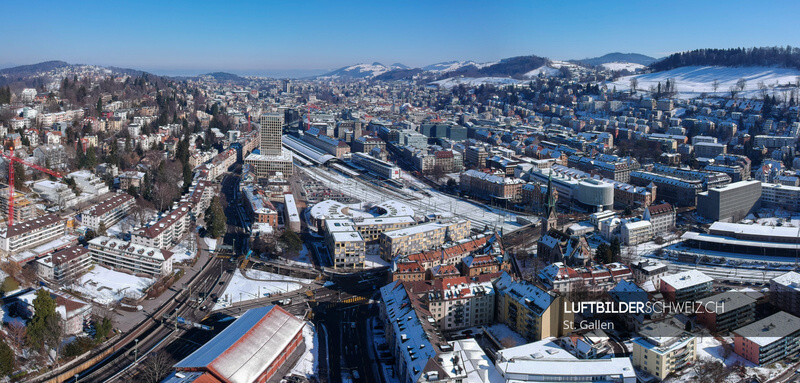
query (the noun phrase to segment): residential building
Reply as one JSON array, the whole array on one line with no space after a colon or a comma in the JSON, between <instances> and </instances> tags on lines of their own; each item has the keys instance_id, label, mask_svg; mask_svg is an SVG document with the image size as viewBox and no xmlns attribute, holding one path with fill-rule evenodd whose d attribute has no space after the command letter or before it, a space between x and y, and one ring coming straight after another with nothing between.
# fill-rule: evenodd
<instances>
[{"instance_id":1,"label":"residential building","mask_svg":"<svg viewBox=\"0 0 800 383\"><path fill-rule=\"evenodd\" d=\"M177 208L168 213L164 214L158 221L151 225L135 230L131 234L131 240L132 244L162 249L172 246L178 243L187 232L192 229L190 223L190 216L191 204L185 202L180 204Z\"/></svg>"},{"instance_id":2,"label":"residential building","mask_svg":"<svg viewBox=\"0 0 800 383\"><path fill-rule=\"evenodd\" d=\"M662 276L666 276L669 271L667 265L650 260L640 260L632 263L631 267L633 271L634 281L640 286L646 283L651 283L656 291L660 290Z\"/></svg>"},{"instance_id":3,"label":"residential building","mask_svg":"<svg viewBox=\"0 0 800 383\"><path fill-rule=\"evenodd\" d=\"M734 352L751 362L761 366L767 365L785 358L794 356L800 349L800 318L781 311L768 317L732 331L734 338Z\"/></svg>"},{"instance_id":4,"label":"residential building","mask_svg":"<svg viewBox=\"0 0 800 383\"><path fill-rule=\"evenodd\" d=\"M646 208L642 219L650 222L654 237L664 237L675 230L676 213L674 208L668 202L656 205L652 205Z\"/></svg>"},{"instance_id":5,"label":"residential building","mask_svg":"<svg viewBox=\"0 0 800 383\"><path fill-rule=\"evenodd\" d=\"M494 320L495 306L495 294L492 279L497 278L498 274L490 274L475 278L458 276L426 281L405 283L409 292L418 295L422 303L427 305L436 326L441 331L451 331L492 324Z\"/></svg>"},{"instance_id":6,"label":"residential building","mask_svg":"<svg viewBox=\"0 0 800 383\"><path fill-rule=\"evenodd\" d=\"M91 319L92 311L92 305L89 303L67 294L61 291L53 290L44 287L26 289L17 294L3 297L6 305L13 306L19 317L27 319L32 318L35 312L33 302L36 299L39 289L43 289L49 293L50 297L54 300L56 312L60 314L61 324L63 335L68 336L79 335L83 333L85 323Z\"/></svg>"},{"instance_id":7,"label":"residential building","mask_svg":"<svg viewBox=\"0 0 800 383\"><path fill-rule=\"evenodd\" d=\"M565 312L563 308L564 297L544 290L527 282L514 280L508 273L503 272L501 276L494 284L497 298L496 309L496 321L507 325L512 329L530 341L535 341L554 336L559 337L564 335L569 331L563 327L564 321L574 321L574 314Z\"/></svg>"},{"instance_id":8,"label":"residential building","mask_svg":"<svg viewBox=\"0 0 800 383\"><path fill-rule=\"evenodd\" d=\"M363 268L364 266L366 249L364 240L354 226L353 222L349 220L325 220L326 229L324 236L325 242L334 264L334 268Z\"/></svg>"},{"instance_id":9,"label":"residential building","mask_svg":"<svg viewBox=\"0 0 800 383\"><path fill-rule=\"evenodd\" d=\"M119 189L127 191L130 187L139 188L144 179L145 173L141 172L133 171L127 171L122 173L118 175L119 185Z\"/></svg>"},{"instance_id":10,"label":"residential building","mask_svg":"<svg viewBox=\"0 0 800 383\"><path fill-rule=\"evenodd\" d=\"M400 254L409 254L437 247L448 241L457 241L468 237L470 233L470 221L456 219L452 219L448 221L432 222L420 224L415 226L409 226L398 230L386 231L380 234L380 253L382 258L388 261Z\"/></svg>"},{"instance_id":11,"label":"residential building","mask_svg":"<svg viewBox=\"0 0 800 383\"><path fill-rule=\"evenodd\" d=\"M660 292L662 293L666 301L671 302L696 302L710 295L711 295L713 278L710 277L697 270L689 270L679 273L666 275L661 278Z\"/></svg>"},{"instance_id":12,"label":"residential building","mask_svg":"<svg viewBox=\"0 0 800 383\"><path fill-rule=\"evenodd\" d=\"M730 291L708 297L701 300L702 304L698 305L696 316L696 320L698 324L702 324L712 332L723 332L740 328L754 321L756 300L748 295L741 292L732 292Z\"/></svg>"},{"instance_id":13,"label":"residential building","mask_svg":"<svg viewBox=\"0 0 800 383\"><path fill-rule=\"evenodd\" d=\"M493 203L513 204L521 201L522 193L522 187L525 183L523 180L514 178L506 177L502 174L497 175L484 173L477 170L468 170L460 175L460 188L463 192L475 197L491 201Z\"/></svg>"},{"instance_id":14,"label":"residential building","mask_svg":"<svg viewBox=\"0 0 800 383\"><path fill-rule=\"evenodd\" d=\"M651 240L653 239L653 230L651 222L646 220L640 220L642 221L628 222L624 223L620 226L621 242L630 246L634 246Z\"/></svg>"},{"instance_id":15,"label":"residential building","mask_svg":"<svg viewBox=\"0 0 800 383\"><path fill-rule=\"evenodd\" d=\"M277 210L262 189L252 186L244 186L241 191L242 201L246 211L252 223L261 223L266 224L275 229L278 229L278 214Z\"/></svg>"},{"instance_id":16,"label":"residential building","mask_svg":"<svg viewBox=\"0 0 800 383\"><path fill-rule=\"evenodd\" d=\"M104 236L99 236L89 241L88 246L89 253L94 263L109 266L110 268L126 270L135 274L144 274L156 278L171 275L173 268L172 252L166 250L162 247L155 247L145 246Z\"/></svg>"},{"instance_id":17,"label":"residential building","mask_svg":"<svg viewBox=\"0 0 800 383\"><path fill-rule=\"evenodd\" d=\"M36 264L37 274L40 278L60 284L64 284L69 285L86 272L90 266L91 260L88 249L81 246L71 246L41 258L36 259Z\"/></svg>"},{"instance_id":18,"label":"residential building","mask_svg":"<svg viewBox=\"0 0 800 383\"><path fill-rule=\"evenodd\" d=\"M27 221L15 222L12 226L0 227L0 250L7 254L14 254L22 250L31 248L54 240L64 235L66 228L66 220L54 214L49 214Z\"/></svg>"},{"instance_id":19,"label":"residential building","mask_svg":"<svg viewBox=\"0 0 800 383\"><path fill-rule=\"evenodd\" d=\"M389 351L394 357L396 376L400 382L418 382L422 380L426 367L431 363L442 353L453 351L453 347L447 342L435 326L435 320L429 321L433 314L421 303L421 298L407 289L408 282L396 281L388 284L380 289L380 312L379 316L384 326Z\"/></svg>"},{"instance_id":20,"label":"residential building","mask_svg":"<svg viewBox=\"0 0 800 383\"><path fill-rule=\"evenodd\" d=\"M475 276L490 273L497 273L500 269L500 263L497 258L490 255L482 254L472 256L467 256L462 259L462 271L464 276Z\"/></svg>"},{"instance_id":21,"label":"residential building","mask_svg":"<svg viewBox=\"0 0 800 383\"><path fill-rule=\"evenodd\" d=\"M136 202L132 196L126 193L119 193L105 200L82 212L81 217L81 223L95 231L98 231L101 222L107 228L113 226L124 218Z\"/></svg>"},{"instance_id":22,"label":"residential building","mask_svg":"<svg viewBox=\"0 0 800 383\"><path fill-rule=\"evenodd\" d=\"M796 212L800 212L800 187L782 185L775 183L761 183L761 207L770 209L781 208L789 211Z\"/></svg>"},{"instance_id":23,"label":"residential building","mask_svg":"<svg viewBox=\"0 0 800 383\"><path fill-rule=\"evenodd\" d=\"M639 337L633 339L633 349L632 360L635 367L661 380L666 378L670 374L694 363L697 358L696 352L697 340L695 336L667 322L659 322L648 325L639 331Z\"/></svg>"},{"instance_id":24,"label":"residential building","mask_svg":"<svg viewBox=\"0 0 800 383\"><path fill-rule=\"evenodd\" d=\"M770 292L769 297L772 304L777 307L794 315L800 315L800 273L791 271L771 279L769 284Z\"/></svg>"},{"instance_id":25,"label":"residential building","mask_svg":"<svg viewBox=\"0 0 800 383\"><path fill-rule=\"evenodd\" d=\"M690 180L686 180L673 176L643 171L635 171L630 173L630 181L632 184L645 187L652 184L658 188L658 198L679 206L695 206L697 203L697 195L703 191L703 183L700 179Z\"/></svg>"}]
</instances>

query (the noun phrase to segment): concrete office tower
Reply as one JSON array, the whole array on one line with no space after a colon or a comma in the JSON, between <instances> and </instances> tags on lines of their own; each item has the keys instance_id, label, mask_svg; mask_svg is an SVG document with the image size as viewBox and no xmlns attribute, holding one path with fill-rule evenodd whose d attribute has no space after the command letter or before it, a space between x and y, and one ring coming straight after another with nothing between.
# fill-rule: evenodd
<instances>
[{"instance_id":1,"label":"concrete office tower","mask_svg":"<svg viewBox=\"0 0 800 383\"><path fill-rule=\"evenodd\" d=\"M284 121L284 116L281 114L265 114L260 117L261 131L261 138L260 151L262 155L281 155L282 151L281 147L282 129Z\"/></svg>"}]
</instances>

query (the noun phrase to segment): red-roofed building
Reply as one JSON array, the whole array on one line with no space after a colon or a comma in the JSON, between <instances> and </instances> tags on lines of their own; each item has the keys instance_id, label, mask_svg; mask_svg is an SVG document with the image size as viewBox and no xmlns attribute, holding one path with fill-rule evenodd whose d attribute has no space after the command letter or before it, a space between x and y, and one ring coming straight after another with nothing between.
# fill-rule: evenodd
<instances>
[{"instance_id":1,"label":"red-roofed building","mask_svg":"<svg viewBox=\"0 0 800 383\"><path fill-rule=\"evenodd\" d=\"M394 268L392 271L392 281L402 280L403 281L420 281L425 279L425 270L418 262L412 261L407 262L399 262L394 264Z\"/></svg>"},{"instance_id":2,"label":"red-roofed building","mask_svg":"<svg viewBox=\"0 0 800 383\"><path fill-rule=\"evenodd\" d=\"M302 330L305 323L279 307L273 305L249 310L210 341L174 366L180 372L205 372L192 382L261 383L270 380L299 347L304 344Z\"/></svg>"},{"instance_id":3,"label":"red-roofed building","mask_svg":"<svg viewBox=\"0 0 800 383\"><path fill-rule=\"evenodd\" d=\"M488 255L479 255L477 256L471 256L465 257L462 261L462 271L464 276L474 276L482 274L499 272L500 264L495 257Z\"/></svg>"}]
</instances>

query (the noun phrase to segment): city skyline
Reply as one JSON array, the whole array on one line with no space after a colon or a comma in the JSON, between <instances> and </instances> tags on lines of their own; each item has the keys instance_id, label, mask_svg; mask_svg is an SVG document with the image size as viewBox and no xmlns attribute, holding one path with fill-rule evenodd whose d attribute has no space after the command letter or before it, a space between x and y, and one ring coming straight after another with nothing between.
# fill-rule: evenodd
<instances>
[{"instance_id":1,"label":"city skyline","mask_svg":"<svg viewBox=\"0 0 800 383\"><path fill-rule=\"evenodd\" d=\"M439 2L432 4L412 1L399 4L375 4L364 2L327 3L310 1L300 4L241 2L226 7L204 2L171 2L166 4L146 1L133 7L120 3L83 2L74 4L45 1L35 5L11 3L6 6L7 14L23 14L35 7L34 18L10 18L0 25L0 34L14 37L0 42L0 51L7 53L0 60L0 68L62 59L68 63L126 67L171 75L193 75L215 71L225 71L245 75L267 74L283 71L309 74L361 63L380 62L387 65L395 63L416 67L452 60L486 62L514 56L535 55L560 60L590 58L613 52L638 53L658 58L675 52L693 49L796 45L792 38L800 31L800 27L790 23L774 23L756 28L737 27L775 14L776 10L789 14L800 12L800 5L790 2L772 2L769 7L752 7L743 2L706 2L699 4L682 1L666 7L649 3L619 2L599 4L588 2L561 4L534 2L511 2L499 4L479 2ZM71 27L64 17L71 15L76 24Z\"/></svg>"}]
</instances>

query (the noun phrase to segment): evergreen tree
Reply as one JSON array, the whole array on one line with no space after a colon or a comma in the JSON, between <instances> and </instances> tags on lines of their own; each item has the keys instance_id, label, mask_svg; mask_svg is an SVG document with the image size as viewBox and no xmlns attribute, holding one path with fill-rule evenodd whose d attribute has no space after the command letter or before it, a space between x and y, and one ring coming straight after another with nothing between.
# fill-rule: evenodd
<instances>
[{"instance_id":1,"label":"evergreen tree","mask_svg":"<svg viewBox=\"0 0 800 383\"><path fill-rule=\"evenodd\" d=\"M21 189L26 185L24 185L27 180L27 175L26 175L24 166L18 162L14 162L13 166L14 168L14 187L17 191Z\"/></svg>"},{"instance_id":2,"label":"evergreen tree","mask_svg":"<svg viewBox=\"0 0 800 383\"><path fill-rule=\"evenodd\" d=\"M206 229L210 237L215 238L221 237L225 232L227 219L223 208L222 207L219 196L214 195L208 208L206 209L205 214Z\"/></svg>"},{"instance_id":3,"label":"evergreen tree","mask_svg":"<svg viewBox=\"0 0 800 383\"><path fill-rule=\"evenodd\" d=\"M15 364L15 358L13 350L8 346L4 340L0 340L0 376L10 376L14 372Z\"/></svg>"},{"instance_id":4,"label":"evergreen tree","mask_svg":"<svg viewBox=\"0 0 800 383\"><path fill-rule=\"evenodd\" d=\"M98 115L102 113L103 110L102 97L99 97L96 104L96 108Z\"/></svg>"},{"instance_id":5,"label":"evergreen tree","mask_svg":"<svg viewBox=\"0 0 800 383\"><path fill-rule=\"evenodd\" d=\"M56 312L56 305L55 301L47 290L43 289L39 289L36 294L36 298L32 301L35 313L31 319L27 327L27 343L30 347L42 350L48 348L58 347L63 331L61 324L61 318L60 314Z\"/></svg>"}]
</instances>

